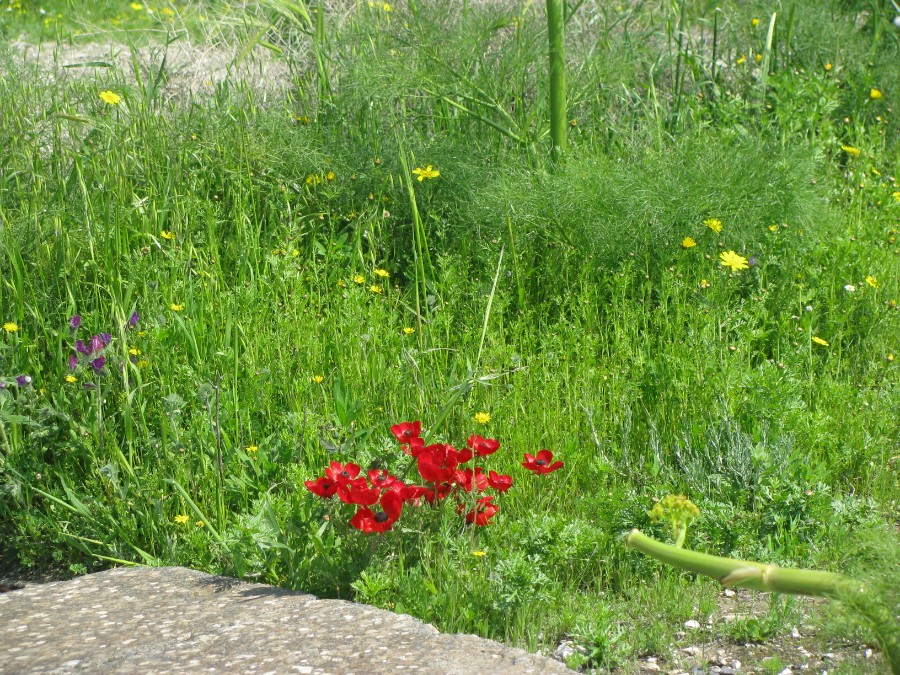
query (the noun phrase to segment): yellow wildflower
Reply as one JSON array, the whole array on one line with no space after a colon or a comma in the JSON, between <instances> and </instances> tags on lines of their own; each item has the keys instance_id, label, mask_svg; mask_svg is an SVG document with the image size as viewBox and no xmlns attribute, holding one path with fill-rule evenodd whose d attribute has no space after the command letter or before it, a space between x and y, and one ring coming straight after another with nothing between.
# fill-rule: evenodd
<instances>
[{"instance_id":1,"label":"yellow wildflower","mask_svg":"<svg viewBox=\"0 0 900 675\"><path fill-rule=\"evenodd\" d=\"M763 60L763 55L759 53L758 52L755 56L755 60L758 64L759 63Z\"/></svg>"},{"instance_id":2,"label":"yellow wildflower","mask_svg":"<svg viewBox=\"0 0 900 675\"><path fill-rule=\"evenodd\" d=\"M77 377L74 377L76 376L70 374L70 375L65 376L65 378L64 378L66 382L71 384L77 382Z\"/></svg>"},{"instance_id":3,"label":"yellow wildflower","mask_svg":"<svg viewBox=\"0 0 900 675\"><path fill-rule=\"evenodd\" d=\"M173 16L175 13L173 10L167 7L163 7L160 11L163 15L169 16Z\"/></svg>"},{"instance_id":4,"label":"yellow wildflower","mask_svg":"<svg viewBox=\"0 0 900 675\"><path fill-rule=\"evenodd\" d=\"M411 327L404 327L403 329L403 333L407 335L411 335L411 334L415 333L415 328Z\"/></svg>"},{"instance_id":5,"label":"yellow wildflower","mask_svg":"<svg viewBox=\"0 0 900 675\"><path fill-rule=\"evenodd\" d=\"M175 234L171 231L163 230L161 230L160 235L163 239L170 240L174 239Z\"/></svg>"},{"instance_id":6,"label":"yellow wildflower","mask_svg":"<svg viewBox=\"0 0 900 675\"><path fill-rule=\"evenodd\" d=\"M245 448L247 452L252 454L257 452L259 447L254 444L251 444Z\"/></svg>"},{"instance_id":7,"label":"yellow wildflower","mask_svg":"<svg viewBox=\"0 0 900 675\"><path fill-rule=\"evenodd\" d=\"M357 274L350 278L354 283L359 284L363 284L365 281L365 277L359 274Z\"/></svg>"},{"instance_id":8,"label":"yellow wildflower","mask_svg":"<svg viewBox=\"0 0 900 675\"><path fill-rule=\"evenodd\" d=\"M830 62L825 64L824 68L826 72L830 72L833 68L833 66Z\"/></svg>"},{"instance_id":9,"label":"yellow wildflower","mask_svg":"<svg viewBox=\"0 0 900 675\"><path fill-rule=\"evenodd\" d=\"M133 356L137 356L142 354L141 350L133 347L128 350L130 355Z\"/></svg>"},{"instance_id":10,"label":"yellow wildflower","mask_svg":"<svg viewBox=\"0 0 900 675\"><path fill-rule=\"evenodd\" d=\"M333 171L329 171L326 175L326 179L329 181L333 181L335 178L335 174Z\"/></svg>"},{"instance_id":11,"label":"yellow wildflower","mask_svg":"<svg viewBox=\"0 0 900 675\"><path fill-rule=\"evenodd\" d=\"M185 515L176 515L174 518L174 522L178 523L179 524L187 524L190 520L189 516Z\"/></svg>"},{"instance_id":12,"label":"yellow wildflower","mask_svg":"<svg viewBox=\"0 0 900 675\"><path fill-rule=\"evenodd\" d=\"M382 287L376 284L374 284L369 287L369 289L372 293L379 294L383 291Z\"/></svg>"},{"instance_id":13,"label":"yellow wildflower","mask_svg":"<svg viewBox=\"0 0 900 675\"><path fill-rule=\"evenodd\" d=\"M865 282L869 285L874 288L877 288L878 284L877 280L873 277L873 276L869 275L865 277Z\"/></svg>"},{"instance_id":14,"label":"yellow wildflower","mask_svg":"<svg viewBox=\"0 0 900 675\"><path fill-rule=\"evenodd\" d=\"M473 551L472 550L471 555L477 557L483 557L487 555L486 551L480 550L476 550L478 551Z\"/></svg>"},{"instance_id":15,"label":"yellow wildflower","mask_svg":"<svg viewBox=\"0 0 900 675\"><path fill-rule=\"evenodd\" d=\"M491 418L490 414L486 412L478 412L473 416L474 421L479 424L486 424L490 422Z\"/></svg>"},{"instance_id":16,"label":"yellow wildflower","mask_svg":"<svg viewBox=\"0 0 900 675\"><path fill-rule=\"evenodd\" d=\"M318 185L323 181L320 175L315 174L311 174L307 176L305 181L307 185L314 186Z\"/></svg>"},{"instance_id":17,"label":"yellow wildflower","mask_svg":"<svg viewBox=\"0 0 900 675\"><path fill-rule=\"evenodd\" d=\"M324 381L324 377L321 375L314 375L311 379L313 383L320 384Z\"/></svg>"},{"instance_id":18,"label":"yellow wildflower","mask_svg":"<svg viewBox=\"0 0 900 675\"><path fill-rule=\"evenodd\" d=\"M687 249L693 248L697 245L695 240L688 236L682 240L681 244L682 248Z\"/></svg>"},{"instance_id":19,"label":"yellow wildflower","mask_svg":"<svg viewBox=\"0 0 900 675\"><path fill-rule=\"evenodd\" d=\"M392 10L392 6L388 3L384 2L382 6L383 11L387 12L391 12Z\"/></svg>"},{"instance_id":20,"label":"yellow wildflower","mask_svg":"<svg viewBox=\"0 0 900 675\"><path fill-rule=\"evenodd\" d=\"M740 55L736 62L737 65L742 65L746 62L746 58L744 54Z\"/></svg>"},{"instance_id":21,"label":"yellow wildflower","mask_svg":"<svg viewBox=\"0 0 900 675\"><path fill-rule=\"evenodd\" d=\"M383 269L376 268L374 271L374 275L381 278L387 278L390 276L389 272Z\"/></svg>"},{"instance_id":22,"label":"yellow wildflower","mask_svg":"<svg viewBox=\"0 0 900 675\"><path fill-rule=\"evenodd\" d=\"M703 221L705 226L706 226L717 234L721 232L723 227L722 223L719 219L715 218L709 218Z\"/></svg>"},{"instance_id":23,"label":"yellow wildflower","mask_svg":"<svg viewBox=\"0 0 900 675\"><path fill-rule=\"evenodd\" d=\"M18 331L19 328L17 324L13 322L6 322L3 325L4 332L11 333Z\"/></svg>"},{"instance_id":24,"label":"yellow wildflower","mask_svg":"<svg viewBox=\"0 0 900 675\"><path fill-rule=\"evenodd\" d=\"M108 90L100 92L99 97L102 101L110 105L117 105L121 103L121 96L111 91Z\"/></svg>"},{"instance_id":25,"label":"yellow wildflower","mask_svg":"<svg viewBox=\"0 0 900 675\"><path fill-rule=\"evenodd\" d=\"M171 303L170 307L172 311L179 312L184 310L184 306L183 304Z\"/></svg>"},{"instance_id":26,"label":"yellow wildflower","mask_svg":"<svg viewBox=\"0 0 900 675\"><path fill-rule=\"evenodd\" d=\"M196 523L196 526L200 528L201 528L205 527L205 523L202 521L198 520Z\"/></svg>"},{"instance_id":27,"label":"yellow wildflower","mask_svg":"<svg viewBox=\"0 0 900 675\"><path fill-rule=\"evenodd\" d=\"M149 365L149 361L145 359L142 359L137 361L135 365L139 368L142 369L148 366Z\"/></svg>"},{"instance_id":28,"label":"yellow wildflower","mask_svg":"<svg viewBox=\"0 0 900 675\"><path fill-rule=\"evenodd\" d=\"M427 165L427 167L425 168L418 167L411 172L418 177L418 181L422 182L426 179L432 179L436 178L440 176L440 172L432 167L434 165Z\"/></svg>"},{"instance_id":29,"label":"yellow wildflower","mask_svg":"<svg viewBox=\"0 0 900 675\"><path fill-rule=\"evenodd\" d=\"M869 94L870 100L876 100L881 99L883 95L881 91L876 88L871 88Z\"/></svg>"},{"instance_id":30,"label":"yellow wildflower","mask_svg":"<svg viewBox=\"0 0 900 675\"><path fill-rule=\"evenodd\" d=\"M771 232L775 232L778 230L778 226L774 224L768 227L768 230Z\"/></svg>"},{"instance_id":31,"label":"yellow wildflower","mask_svg":"<svg viewBox=\"0 0 900 675\"><path fill-rule=\"evenodd\" d=\"M733 251L729 251L720 253L720 262L723 267L729 267L734 271L749 269L748 260L744 257Z\"/></svg>"},{"instance_id":32,"label":"yellow wildflower","mask_svg":"<svg viewBox=\"0 0 900 675\"><path fill-rule=\"evenodd\" d=\"M900 191L896 191L892 193L892 196L898 201L900 201Z\"/></svg>"},{"instance_id":33,"label":"yellow wildflower","mask_svg":"<svg viewBox=\"0 0 900 675\"><path fill-rule=\"evenodd\" d=\"M860 149L852 146L845 145L841 145L841 150L842 150L849 155L854 156L858 156L862 153Z\"/></svg>"},{"instance_id":34,"label":"yellow wildflower","mask_svg":"<svg viewBox=\"0 0 900 675\"><path fill-rule=\"evenodd\" d=\"M757 18L753 18L751 21L751 24L754 28L759 26L760 20Z\"/></svg>"},{"instance_id":35,"label":"yellow wildflower","mask_svg":"<svg viewBox=\"0 0 900 675\"><path fill-rule=\"evenodd\" d=\"M818 345L823 346L829 346L828 342L822 338L817 336L813 336L812 338L812 342Z\"/></svg>"},{"instance_id":36,"label":"yellow wildflower","mask_svg":"<svg viewBox=\"0 0 900 675\"><path fill-rule=\"evenodd\" d=\"M131 4L130 2L130 8L135 11L140 11L144 9L144 6L140 3L136 2L132 2Z\"/></svg>"},{"instance_id":37,"label":"yellow wildflower","mask_svg":"<svg viewBox=\"0 0 900 675\"><path fill-rule=\"evenodd\" d=\"M700 289L706 289L710 287L710 282L706 279L702 279L699 284Z\"/></svg>"}]
</instances>

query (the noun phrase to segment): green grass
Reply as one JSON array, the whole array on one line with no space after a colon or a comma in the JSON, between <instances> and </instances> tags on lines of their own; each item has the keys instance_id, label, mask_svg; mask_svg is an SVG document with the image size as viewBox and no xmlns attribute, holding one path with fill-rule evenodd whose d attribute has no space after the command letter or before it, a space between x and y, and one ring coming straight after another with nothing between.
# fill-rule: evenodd
<instances>
[{"instance_id":1,"label":"green grass","mask_svg":"<svg viewBox=\"0 0 900 675\"><path fill-rule=\"evenodd\" d=\"M32 376L31 386L0 389L0 559L8 566L82 572L117 564L178 564L366 602L413 614L446 630L470 632L545 651L567 634L589 651L581 665L612 669L642 654L668 654L684 621L714 613L715 585L669 570L624 548L620 536L633 526L665 536L646 516L656 498L683 492L702 508L687 545L717 554L890 578L896 555L867 556L858 542L879 536L897 551L897 458L898 249L898 35L885 2L834 2L683 4L586 3L568 21L569 146L565 159L550 173L544 22L526 3L394 3L391 13L363 2L305 16L283 1L183 4L171 24L121 3L44 3L52 22L31 3L0 15L0 36L66 46L100 42L138 48L175 36L244 60L283 60L292 79L284 87L229 79L202 94L167 96L170 63L157 54L154 69L85 68L51 80L9 46L0 55L0 320L19 327L0 335L0 377ZM412 418L457 447L473 432L501 440L489 466L516 480L493 525L464 529L453 507L411 510L377 546L302 486L334 459L406 470L387 427ZM65 381L75 338L110 332L104 377L80 370L75 383ZM567 465L549 477L528 476L518 462L547 447ZM774 635L789 621L776 611L757 624L715 631ZM729 274L717 258L731 249L757 262L751 269ZM438 179L410 181L409 169L433 164ZM764 86L755 67L757 52L771 68ZM119 107L98 99L106 89L124 97ZM85 318L77 337L66 322L75 313ZM778 11L771 48L765 42L772 11ZM703 224L708 217L722 220L718 235ZM473 422L475 412L491 413L486 426Z\"/></svg>"}]
</instances>

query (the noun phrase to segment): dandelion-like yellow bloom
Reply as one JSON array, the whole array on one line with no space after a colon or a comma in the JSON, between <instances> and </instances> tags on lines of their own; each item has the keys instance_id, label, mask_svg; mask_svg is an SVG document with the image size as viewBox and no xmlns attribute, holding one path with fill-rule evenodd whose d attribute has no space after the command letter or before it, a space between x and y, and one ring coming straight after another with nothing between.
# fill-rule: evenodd
<instances>
[{"instance_id":1,"label":"dandelion-like yellow bloom","mask_svg":"<svg viewBox=\"0 0 900 675\"><path fill-rule=\"evenodd\" d=\"M900 201L900 191L896 191L892 193L892 196L898 201Z\"/></svg>"},{"instance_id":2,"label":"dandelion-like yellow bloom","mask_svg":"<svg viewBox=\"0 0 900 675\"><path fill-rule=\"evenodd\" d=\"M846 145L841 145L841 150L842 150L849 155L854 156L860 156L861 150L855 147Z\"/></svg>"},{"instance_id":3,"label":"dandelion-like yellow bloom","mask_svg":"<svg viewBox=\"0 0 900 675\"><path fill-rule=\"evenodd\" d=\"M3 324L3 330L8 333L12 333L18 331L19 329L18 325L13 322L7 322Z\"/></svg>"},{"instance_id":4,"label":"dandelion-like yellow bloom","mask_svg":"<svg viewBox=\"0 0 900 675\"><path fill-rule=\"evenodd\" d=\"M878 284L877 280L873 277L873 276L869 275L865 277L865 282L869 285L874 288L877 288Z\"/></svg>"},{"instance_id":5,"label":"dandelion-like yellow bloom","mask_svg":"<svg viewBox=\"0 0 900 675\"><path fill-rule=\"evenodd\" d=\"M325 176L328 181L333 181L335 178L335 174L333 171L329 171Z\"/></svg>"},{"instance_id":6,"label":"dandelion-like yellow bloom","mask_svg":"<svg viewBox=\"0 0 900 675\"><path fill-rule=\"evenodd\" d=\"M687 249L693 248L697 245L695 240L688 236L682 240L681 244L682 248Z\"/></svg>"},{"instance_id":7,"label":"dandelion-like yellow bloom","mask_svg":"<svg viewBox=\"0 0 900 675\"><path fill-rule=\"evenodd\" d=\"M487 555L486 551L480 550L476 550L478 551L473 551L472 550L471 555L475 557L483 557Z\"/></svg>"},{"instance_id":8,"label":"dandelion-like yellow bloom","mask_svg":"<svg viewBox=\"0 0 900 675\"><path fill-rule=\"evenodd\" d=\"M374 284L369 287L370 291L375 294L380 294L384 291L383 290L381 286L376 284Z\"/></svg>"},{"instance_id":9,"label":"dandelion-like yellow bloom","mask_svg":"<svg viewBox=\"0 0 900 675\"><path fill-rule=\"evenodd\" d=\"M179 312L184 310L184 306L183 304L171 303L170 307L172 311Z\"/></svg>"},{"instance_id":10,"label":"dandelion-like yellow bloom","mask_svg":"<svg viewBox=\"0 0 900 675\"><path fill-rule=\"evenodd\" d=\"M490 414L486 412L478 412L473 416L474 421L479 424L486 424L490 422L491 418Z\"/></svg>"},{"instance_id":11,"label":"dandelion-like yellow bloom","mask_svg":"<svg viewBox=\"0 0 900 675\"><path fill-rule=\"evenodd\" d=\"M704 225L710 229L717 234L721 232L723 228L722 223L719 219L715 218L709 218L704 221Z\"/></svg>"},{"instance_id":12,"label":"dandelion-like yellow bloom","mask_svg":"<svg viewBox=\"0 0 900 675\"><path fill-rule=\"evenodd\" d=\"M77 377L74 377L76 376L69 374L71 375L68 375L64 378L65 382L66 382L71 384L77 382Z\"/></svg>"},{"instance_id":13,"label":"dandelion-like yellow bloom","mask_svg":"<svg viewBox=\"0 0 900 675\"><path fill-rule=\"evenodd\" d=\"M870 100L876 100L881 99L883 95L881 91L876 88L871 88L869 94Z\"/></svg>"},{"instance_id":14,"label":"dandelion-like yellow bloom","mask_svg":"<svg viewBox=\"0 0 900 675\"><path fill-rule=\"evenodd\" d=\"M432 179L436 178L440 176L440 172L438 170L434 169L432 165L427 165L427 167L425 168L418 167L411 172L418 177L418 181L421 182L427 179Z\"/></svg>"},{"instance_id":15,"label":"dandelion-like yellow bloom","mask_svg":"<svg viewBox=\"0 0 900 675\"><path fill-rule=\"evenodd\" d=\"M146 368L149 364L149 361L145 359L142 359L137 361L135 365L140 369Z\"/></svg>"},{"instance_id":16,"label":"dandelion-like yellow bloom","mask_svg":"<svg viewBox=\"0 0 900 675\"><path fill-rule=\"evenodd\" d=\"M322 177L316 174L312 174L307 176L305 181L307 185L314 186L319 185L322 181Z\"/></svg>"},{"instance_id":17,"label":"dandelion-like yellow bloom","mask_svg":"<svg viewBox=\"0 0 900 675\"><path fill-rule=\"evenodd\" d=\"M382 278L387 278L391 275L390 274L389 272L383 269L376 268L373 272L375 276Z\"/></svg>"},{"instance_id":18,"label":"dandelion-like yellow bloom","mask_svg":"<svg viewBox=\"0 0 900 675\"><path fill-rule=\"evenodd\" d=\"M311 381L317 384L321 384L324 380L324 377L321 375L314 375L311 379Z\"/></svg>"},{"instance_id":19,"label":"dandelion-like yellow bloom","mask_svg":"<svg viewBox=\"0 0 900 675\"><path fill-rule=\"evenodd\" d=\"M185 515L177 515L174 517L174 521L178 524L187 524L190 520L189 516Z\"/></svg>"},{"instance_id":20,"label":"dandelion-like yellow bloom","mask_svg":"<svg viewBox=\"0 0 900 675\"><path fill-rule=\"evenodd\" d=\"M829 346L828 342L822 338L817 336L813 336L812 338L812 342L818 345L823 346Z\"/></svg>"},{"instance_id":21,"label":"dandelion-like yellow bloom","mask_svg":"<svg viewBox=\"0 0 900 675\"><path fill-rule=\"evenodd\" d=\"M391 4L385 2L382 6L383 11L387 12L391 12L392 8Z\"/></svg>"},{"instance_id":22,"label":"dandelion-like yellow bloom","mask_svg":"<svg viewBox=\"0 0 900 675\"><path fill-rule=\"evenodd\" d=\"M163 230L161 230L160 235L163 239L170 240L174 239L175 234L171 231Z\"/></svg>"},{"instance_id":23,"label":"dandelion-like yellow bloom","mask_svg":"<svg viewBox=\"0 0 900 675\"><path fill-rule=\"evenodd\" d=\"M142 354L141 350L133 347L128 350L130 355L133 356L137 356Z\"/></svg>"},{"instance_id":24,"label":"dandelion-like yellow bloom","mask_svg":"<svg viewBox=\"0 0 900 675\"><path fill-rule=\"evenodd\" d=\"M119 105L122 100L121 96L111 91L108 90L100 92L99 97L102 101L110 105Z\"/></svg>"},{"instance_id":25,"label":"dandelion-like yellow bloom","mask_svg":"<svg viewBox=\"0 0 900 675\"><path fill-rule=\"evenodd\" d=\"M141 3L133 2L131 3L130 4L130 8L135 11L140 11L144 9L144 7Z\"/></svg>"},{"instance_id":26,"label":"dandelion-like yellow bloom","mask_svg":"<svg viewBox=\"0 0 900 675\"><path fill-rule=\"evenodd\" d=\"M257 452L259 447L254 444L251 444L245 448L247 452L252 454Z\"/></svg>"},{"instance_id":27,"label":"dandelion-like yellow bloom","mask_svg":"<svg viewBox=\"0 0 900 675\"><path fill-rule=\"evenodd\" d=\"M763 56L761 53L757 53L755 56L755 60L758 64L759 63L763 60Z\"/></svg>"},{"instance_id":28,"label":"dandelion-like yellow bloom","mask_svg":"<svg viewBox=\"0 0 900 675\"><path fill-rule=\"evenodd\" d=\"M699 284L700 289L708 289L710 286L710 282L706 279L702 279Z\"/></svg>"},{"instance_id":29,"label":"dandelion-like yellow bloom","mask_svg":"<svg viewBox=\"0 0 900 675\"><path fill-rule=\"evenodd\" d=\"M353 276L352 275L351 279L354 283L362 285L365 281L365 277L363 275L357 274Z\"/></svg>"},{"instance_id":30,"label":"dandelion-like yellow bloom","mask_svg":"<svg viewBox=\"0 0 900 675\"><path fill-rule=\"evenodd\" d=\"M205 527L205 523L202 521L197 521L196 524L197 527L201 528Z\"/></svg>"},{"instance_id":31,"label":"dandelion-like yellow bloom","mask_svg":"<svg viewBox=\"0 0 900 675\"><path fill-rule=\"evenodd\" d=\"M403 329L403 333L407 335L410 335L415 333L415 328L411 327L404 327Z\"/></svg>"},{"instance_id":32,"label":"dandelion-like yellow bloom","mask_svg":"<svg viewBox=\"0 0 900 675\"><path fill-rule=\"evenodd\" d=\"M751 21L751 24L753 28L758 27L760 20L757 18L753 18Z\"/></svg>"},{"instance_id":33,"label":"dandelion-like yellow bloom","mask_svg":"<svg viewBox=\"0 0 900 675\"><path fill-rule=\"evenodd\" d=\"M729 267L735 272L740 270L749 269L748 259L738 254L733 250L731 251L723 252L719 254L720 264L724 267Z\"/></svg>"},{"instance_id":34,"label":"dandelion-like yellow bloom","mask_svg":"<svg viewBox=\"0 0 900 675\"><path fill-rule=\"evenodd\" d=\"M746 61L746 57L742 53L736 61L737 66L738 65L743 65Z\"/></svg>"},{"instance_id":35,"label":"dandelion-like yellow bloom","mask_svg":"<svg viewBox=\"0 0 900 675\"><path fill-rule=\"evenodd\" d=\"M833 68L833 65L830 63L826 63L824 67L824 68L826 72L830 72Z\"/></svg>"},{"instance_id":36,"label":"dandelion-like yellow bloom","mask_svg":"<svg viewBox=\"0 0 900 675\"><path fill-rule=\"evenodd\" d=\"M778 230L778 226L774 224L768 227L768 230L771 232L775 232Z\"/></svg>"}]
</instances>

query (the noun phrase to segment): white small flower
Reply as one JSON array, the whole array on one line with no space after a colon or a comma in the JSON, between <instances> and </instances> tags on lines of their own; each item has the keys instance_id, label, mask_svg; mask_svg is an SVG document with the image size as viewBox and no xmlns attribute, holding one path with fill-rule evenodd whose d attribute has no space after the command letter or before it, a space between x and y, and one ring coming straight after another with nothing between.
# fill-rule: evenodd
<instances>
[{"instance_id":1,"label":"white small flower","mask_svg":"<svg viewBox=\"0 0 900 675\"><path fill-rule=\"evenodd\" d=\"M810 305L806 305L804 309L805 309L806 312L811 312L813 311L813 307Z\"/></svg>"},{"instance_id":2,"label":"white small flower","mask_svg":"<svg viewBox=\"0 0 900 675\"><path fill-rule=\"evenodd\" d=\"M856 286L852 284L848 284L844 286L844 290L847 292L852 293L856 291Z\"/></svg>"}]
</instances>

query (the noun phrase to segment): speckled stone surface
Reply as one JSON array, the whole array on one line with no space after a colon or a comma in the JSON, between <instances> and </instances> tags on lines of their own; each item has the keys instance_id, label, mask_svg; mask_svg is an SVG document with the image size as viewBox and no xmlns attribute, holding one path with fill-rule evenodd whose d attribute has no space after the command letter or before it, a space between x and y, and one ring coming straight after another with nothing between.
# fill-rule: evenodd
<instances>
[{"instance_id":1,"label":"speckled stone surface","mask_svg":"<svg viewBox=\"0 0 900 675\"><path fill-rule=\"evenodd\" d=\"M411 617L344 601L330 600L176 567L172 568L120 568L61 582L33 585L0 595L0 673L256 673L304 673L367 674L389 672L441 673L570 673L561 663L470 635L445 635Z\"/></svg>"}]
</instances>

